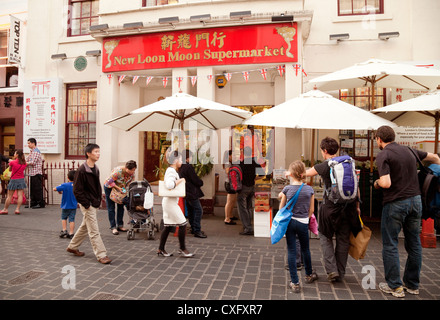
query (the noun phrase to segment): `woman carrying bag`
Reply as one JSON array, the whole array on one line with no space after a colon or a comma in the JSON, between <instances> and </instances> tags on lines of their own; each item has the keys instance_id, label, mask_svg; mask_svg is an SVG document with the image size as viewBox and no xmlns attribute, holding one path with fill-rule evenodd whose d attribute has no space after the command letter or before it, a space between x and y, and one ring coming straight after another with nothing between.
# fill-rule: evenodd
<instances>
[{"instance_id":1,"label":"woman carrying bag","mask_svg":"<svg viewBox=\"0 0 440 320\"><path fill-rule=\"evenodd\" d=\"M279 196L281 197L280 210L297 194L297 200L292 208L286 208L293 213L287 227L286 236L288 258L288 262L291 280L289 286L296 294L301 291L297 272L296 251L296 239L298 237L304 262L306 276L305 281L309 284L318 279L316 272L312 270L311 256L309 248L309 220L314 210L314 192L313 188L303 183L302 177L305 173L305 167L303 162L299 161L293 161L290 165L286 175L291 177L291 184L285 187Z\"/></svg>"},{"instance_id":2,"label":"woman carrying bag","mask_svg":"<svg viewBox=\"0 0 440 320\"><path fill-rule=\"evenodd\" d=\"M163 218L165 227L161 234L159 249L158 248L157 255L168 257L174 255L165 251L165 245L169 234L176 226L179 227L178 236L180 247L179 253L184 257L189 258L194 256L194 254L189 252L186 248L185 242L187 221L183 212L178 203L180 197L167 196L163 196L162 200ZM182 155L177 151L173 151L169 154L168 161L170 165L165 172L164 181L164 187L169 190L173 190L180 184L185 183L185 179L179 177L178 171L182 164ZM159 189L159 195L161 195L161 191Z\"/></svg>"},{"instance_id":3,"label":"woman carrying bag","mask_svg":"<svg viewBox=\"0 0 440 320\"><path fill-rule=\"evenodd\" d=\"M22 148L15 151L13 160L9 162L9 167L11 171L11 177L7 187L7 197L4 208L0 213L0 214L4 215L8 214L8 208L11 203L14 193L17 192L17 206L14 214L20 214L20 207L23 202L23 196L26 185L24 177L24 171L27 165Z\"/></svg>"},{"instance_id":4,"label":"woman carrying bag","mask_svg":"<svg viewBox=\"0 0 440 320\"><path fill-rule=\"evenodd\" d=\"M136 162L133 159L126 162L125 166L119 166L113 169L111 174L104 183L104 192L106 196L106 202L111 231L114 235L118 235L120 231L126 233L127 229L123 227L124 205L124 199L128 194L127 190L128 186L134 179L137 166ZM117 208L115 211L115 205Z\"/></svg>"}]
</instances>

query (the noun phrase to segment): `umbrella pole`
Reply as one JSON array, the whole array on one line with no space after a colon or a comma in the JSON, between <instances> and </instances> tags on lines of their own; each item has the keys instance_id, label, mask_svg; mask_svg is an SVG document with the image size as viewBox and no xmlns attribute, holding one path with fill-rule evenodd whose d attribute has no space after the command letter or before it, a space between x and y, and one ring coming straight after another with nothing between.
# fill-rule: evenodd
<instances>
[{"instance_id":1,"label":"umbrella pole","mask_svg":"<svg viewBox=\"0 0 440 320\"><path fill-rule=\"evenodd\" d=\"M439 140L438 142L439 130L439 123L440 113L438 112L436 112L435 115L435 130L434 147L434 153L437 154L438 154L438 148Z\"/></svg>"},{"instance_id":2,"label":"umbrella pole","mask_svg":"<svg viewBox=\"0 0 440 320\"><path fill-rule=\"evenodd\" d=\"M314 160L315 136L315 129L312 129L312 147L311 158L311 162L310 167L313 168L314 164ZM310 178L310 184L313 188L314 178L312 175Z\"/></svg>"},{"instance_id":3,"label":"umbrella pole","mask_svg":"<svg viewBox=\"0 0 440 320\"><path fill-rule=\"evenodd\" d=\"M374 152L373 150L374 146L374 142L373 135L371 132L370 139L370 172L369 176L370 190L370 218L372 217L373 205L373 185L374 181L373 174L373 164ZM371 81L372 87L372 100L370 106L370 111L375 109L375 86L376 82L375 78Z\"/></svg>"}]
</instances>

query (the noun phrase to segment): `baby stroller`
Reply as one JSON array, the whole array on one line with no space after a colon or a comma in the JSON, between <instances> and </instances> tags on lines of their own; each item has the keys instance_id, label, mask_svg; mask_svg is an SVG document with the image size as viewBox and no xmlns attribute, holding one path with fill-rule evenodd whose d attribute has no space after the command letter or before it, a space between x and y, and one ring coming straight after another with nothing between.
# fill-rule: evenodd
<instances>
[{"instance_id":1,"label":"baby stroller","mask_svg":"<svg viewBox=\"0 0 440 320\"><path fill-rule=\"evenodd\" d=\"M128 207L128 214L132 220L130 222L131 226L127 233L127 240L134 240L135 236L135 232L144 231L148 231L148 239L150 240L154 239L155 235L155 231L159 231L159 225L155 221L154 217L153 208L149 209L144 209L144 204L145 194L152 191L150 184L144 179L143 181L136 181L132 182L129 186L128 195L129 200Z\"/></svg>"}]
</instances>

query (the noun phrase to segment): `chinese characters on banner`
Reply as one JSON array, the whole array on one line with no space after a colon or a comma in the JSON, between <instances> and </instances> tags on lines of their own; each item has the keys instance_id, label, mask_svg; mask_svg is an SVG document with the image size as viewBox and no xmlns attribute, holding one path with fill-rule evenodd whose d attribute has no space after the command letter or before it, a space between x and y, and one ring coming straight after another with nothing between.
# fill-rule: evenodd
<instances>
[{"instance_id":1,"label":"chinese characters on banner","mask_svg":"<svg viewBox=\"0 0 440 320\"><path fill-rule=\"evenodd\" d=\"M61 79L45 79L43 80L26 80L24 84L24 116L23 137L24 153L29 152L27 145L27 140L34 137L37 141L37 146L42 153L61 153L61 149L60 136L61 132L60 125L61 124L60 117L60 104L62 85Z\"/></svg>"},{"instance_id":2,"label":"chinese characters on banner","mask_svg":"<svg viewBox=\"0 0 440 320\"><path fill-rule=\"evenodd\" d=\"M103 41L103 72L107 73L124 71L182 67L206 66L230 64L252 64L263 63L298 62L297 23L281 23L275 24L236 26L198 30L183 30L130 36L126 37L109 37Z\"/></svg>"}]
</instances>

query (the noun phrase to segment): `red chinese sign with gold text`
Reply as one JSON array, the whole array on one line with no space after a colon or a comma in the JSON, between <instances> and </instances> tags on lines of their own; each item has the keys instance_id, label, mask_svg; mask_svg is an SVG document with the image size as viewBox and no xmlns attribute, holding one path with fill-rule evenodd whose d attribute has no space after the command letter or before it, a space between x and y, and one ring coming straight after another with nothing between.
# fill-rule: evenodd
<instances>
[{"instance_id":1,"label":"red chinese sign with gold text","mask_svg":"<svg viewBox=\"0 0 440 320\"><path fill-rule=\"evenodd\" d=\"M219 65L294 62L298 62L297 27L296 23L282 23L276 24L253 25L174 31L119 37L110 37L103 40L103 72L115 72L135 70Z\"/></svg>"}]
</instances>

